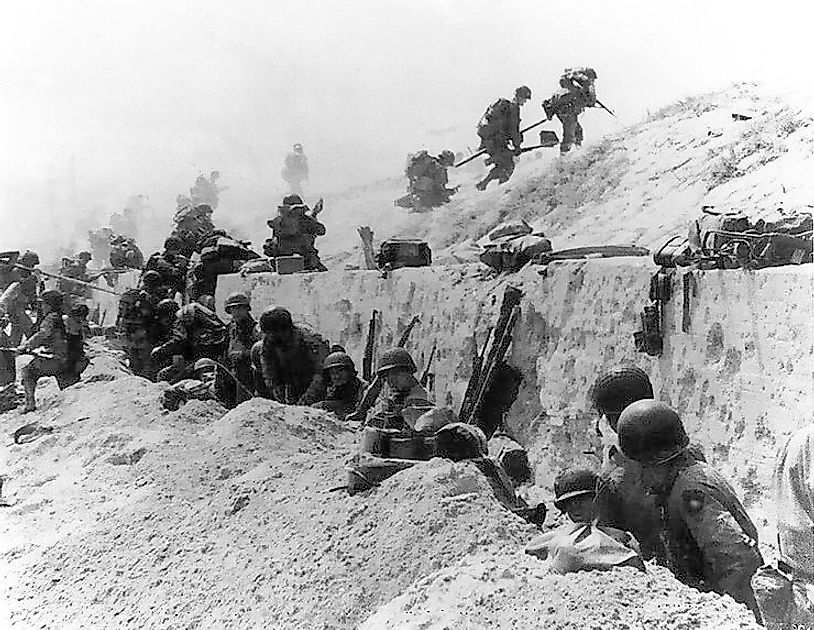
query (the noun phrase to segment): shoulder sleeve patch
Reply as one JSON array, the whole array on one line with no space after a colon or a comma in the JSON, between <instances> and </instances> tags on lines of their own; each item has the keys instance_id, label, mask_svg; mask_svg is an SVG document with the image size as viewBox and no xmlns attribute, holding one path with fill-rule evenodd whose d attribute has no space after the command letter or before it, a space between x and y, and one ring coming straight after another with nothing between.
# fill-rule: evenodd
<instances>
[{"instance_id":1,"label":"shoulder sleeve patch","mask_svg":"<svg viewBox=\"0 0 814 630\"><path fill-rule=\"evenodd\" d=\"M704 493L699 489L687 489L682 492L682 502L685 513L692 515L698 514L704 508Z\"/></svg>"}]
</instances>

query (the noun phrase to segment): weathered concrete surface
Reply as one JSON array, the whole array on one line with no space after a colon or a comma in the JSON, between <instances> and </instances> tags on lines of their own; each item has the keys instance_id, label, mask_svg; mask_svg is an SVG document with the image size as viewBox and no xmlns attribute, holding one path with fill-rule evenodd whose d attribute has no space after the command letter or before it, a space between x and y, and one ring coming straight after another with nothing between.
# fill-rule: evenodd
<instances>
[{"instance_id":1,"label":"weathered concrete surface","mask_svg":"<svg viewBox=\"0 0 814 630\"><path fill-rule=\"evenodd\" d=\"M760 271L678 272L672 281L674 297L666 306L667 329L663 356L655 358L635 352L632 335L639 326L639 312L646 303L650 277L656 269L645 259L618 259L558 263L528 269L505 280L484 279L477 265L399 270L383 280L377 272L328 272L323 274L226 276L218 285L218 304L230 291L247 290L256 313L272 303L288 306L296 319L322 332L334 342L342 344L360 362L370 313L374 308L383 313L379 349L391 345L415 313L422 318L408 345L420 366L435 340L438 344L436 372L436 398L458 406L470 372L473 330L480 345L498 309L505 284L510 283L524 290L522 316L517 328L510 361L524 373L525 382L509 423L530 449L539 485L548 486L555 470L579 460L590 463L593 456L582 454L593 447L593 419L586 392L600 370L628 361L650 372L658 396L669 402L681 413L691 434L706 448L710 460L729 474L761 526L770 504L760 496L769 484L776 449L793 429L811 420L814 376L812 265ZM688 330L683 333L684 273L692 273L686 284L689 293Z\"/></svg>"}]
</instances>

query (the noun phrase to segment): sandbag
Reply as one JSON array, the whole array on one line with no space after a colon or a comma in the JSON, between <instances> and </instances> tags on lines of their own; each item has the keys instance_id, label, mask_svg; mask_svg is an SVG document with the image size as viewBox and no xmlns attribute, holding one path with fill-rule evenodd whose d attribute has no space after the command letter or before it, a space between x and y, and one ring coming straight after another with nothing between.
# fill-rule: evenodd
<instances>
[{"instance_id":1,"label":"sandbag","mask_svg":"<svg viewBox=\"0 0 814 630\"><path fill-rule=\"evenodd\" d=\"M605 570L620 566L631 566L645 571L644 563L639 553L635 539L628 533L614 528L597 525L593 523L567 523L536 538L526 547L525 552L542 560L547 560L553 573L567 573L582 570Z\"/></svg>"}]
</instances>

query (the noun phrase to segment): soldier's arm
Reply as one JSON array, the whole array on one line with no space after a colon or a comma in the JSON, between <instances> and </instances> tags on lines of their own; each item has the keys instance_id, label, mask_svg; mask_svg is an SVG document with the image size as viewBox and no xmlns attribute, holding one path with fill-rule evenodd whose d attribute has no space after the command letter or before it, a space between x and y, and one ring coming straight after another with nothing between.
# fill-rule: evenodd
<instances>
[{"instance_id":1,"label":"soldier's arm","mask_svg":"<svg viewBox=\"0 0 814 630\"><path fill-rule=\"evenodd\" d=\"M305 392L299 400L299 404L305 405L309 405L315 401L323 399L325 395L325 385L322 367L328 354L329 344L323 339L319 338L307 342L314 372L311 382Z\"/></svg>"},{"instance_id":2,"label":"soldier's arm","mask_svg":"<svg viewBox=\"0 0 814 630\"><path fill-rule=\"evenodd\" d=\"M751 576L762 562L756 543L750 539L733 516L716 497L712 489L703 484L696 483L686 485L680 488L680 495L676 499L682 519L686 524L701 553L705 569L705 579L712 588L733 597L736 601L748 603L754 599L750 583Z\"/></svg>"},{"instance_id":3,"label":"soldier's arm","mask_svg":"<svg viewBox=\"0 0 814 630\"><path fill-rule=\"evenodd\" d=\"M48 314L43 320L38 331L34 335L27 339L25 343L20 346L23 350L32 350L40 346L47 346L50 342L54 333L55 323L58 317L52 316L55 314Z\"/></svg>"}]
</instances>

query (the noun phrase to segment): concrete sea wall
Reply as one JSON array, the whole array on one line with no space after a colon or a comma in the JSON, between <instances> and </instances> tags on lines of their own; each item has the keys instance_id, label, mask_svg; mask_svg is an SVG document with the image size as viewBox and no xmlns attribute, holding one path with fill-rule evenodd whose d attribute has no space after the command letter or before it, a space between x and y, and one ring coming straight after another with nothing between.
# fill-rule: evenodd
<instances>
[{"instance_id":1,"label":"concrete sea wall","mask_svg":"<svg viewBox=\"0 0 814 630\"><path fill-rule=\"evenodd\" d=\"M509 419L510 427L530 450L539 485L548 486L557 469L576 462L591 463L594 419L586 395L598 372L621 363L637 364L651 375L658 397L674 405L694 439L705 447L709 460L728 475L758 519L771 512L768 489L777 448L794 429L812 420L814 377L814 305L811 265L754 271L677 271L672 280L673 298L665 307L666 330L664 353L656 358L635 352L632 334L639 326L639 313L646 304L650 278L657 269L645 259L613 259L553 263L547 267L532 267L502 280L486 277L478 265L398 270L385 279L375 271L329 272L319 274L224 276L218 284L218 305L233 291L249 292L255 314L273 303L289 307L295 319L321 332L334 343L340 343L360 363L371 309L381 311L380 350L393 345L414 314L421 318L408 345L420 366L437 341L435 399L458 407L470 372L474 334L480 346L499 308L504 288L509 283L525 292L509 361L524 374L524 384Z\"/></svg>"}]
</instances>

